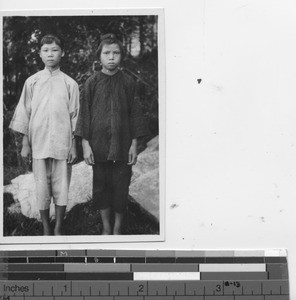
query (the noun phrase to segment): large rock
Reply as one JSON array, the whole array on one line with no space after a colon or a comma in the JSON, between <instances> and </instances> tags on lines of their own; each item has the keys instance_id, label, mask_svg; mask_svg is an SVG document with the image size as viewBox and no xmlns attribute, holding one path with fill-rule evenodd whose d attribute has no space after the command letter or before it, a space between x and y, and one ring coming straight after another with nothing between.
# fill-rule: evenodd
<instances>
[{"instance_id":1,"label":"large rock","mask_svg":"<svg viewBox=\"0 0 296 300\"><path fill-rule=\"evenodd\" d=\"M12 180L10 185L4 187L4 191L12 194L15 201L17 202L8 208L12 212L18 212L20 209L22 214L30 218L40 219L40 215L36 205L35 182L33 174L29 173L30 174L21 175ZM83 162L74 165L72 171L72 175L69 193L69 201L67 207L67 213L74 205L81 203L85 203L91 199L92 189L92 171L91 167L87 165ZM54 206L55 205L51 204L50 211L51 218L54 214Z\"/></svg>"},{"instance_id":2,"label":"large rock","mask_svg":"<svg viewBox=\"0 0 296 300\"><path fill-rule=\"evenodd\" d=\"M159 220L159 150L158 152L159 146L158 137L156 137L147 143L147 147L138 157L137 164L133 168L133 176L131 181L130 190L130 194L133 198L136 201L146 210Z\"/></svg>"},{"instance_id":3,"label":"large rock","mask_svg":"<svg viewBox=\"0 0 296 300\"><path fill-rule=\"evenodd\" d=\"M156 137L147 144L147 148L138 157L138 162L133 168L133 174L130 189L130 195L145 209L158 219L159 219L159 178L158 173L159 169L158 146L158 137ZM10 185L4 186L4 192L11 193L15 201L15 203L8 208L12 212L17 212L21 211L22 214L30 218L41 219L36 205L35 184L34 178L32 173L29 174L21 175L12 180ZM73 166L71 183L70 185L69 200L67 208L67 212L74 206L80 203L84 203L90 200L92 195L92 168L83 162L82 162ZM54 206L52 203L50 210L51 218L54 214Z\"/></svg>"}]
</instances>

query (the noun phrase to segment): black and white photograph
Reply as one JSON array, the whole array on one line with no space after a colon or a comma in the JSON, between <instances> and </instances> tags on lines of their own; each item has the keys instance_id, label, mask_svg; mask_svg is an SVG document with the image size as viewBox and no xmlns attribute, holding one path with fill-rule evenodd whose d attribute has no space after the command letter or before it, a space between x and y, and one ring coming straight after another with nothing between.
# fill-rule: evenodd
<instances>
[{"instance_id":1,"label":"black and white photograph","mask_svg":"<svg viewBox=\"0 0 296 300\"><path fill-rule=\"evenodd\" d=\"M3 201L0 207L0 251L5 282L0 280L0 291L8 292L3 297L26 298L41 297L37 286L43 286L49 297L68 297L71 286L75 289L70 298L159 299L296 299L296 266L295 211L296 189L296 0L290 0L141 0L52 0L0 1L2 50L0 54L2 101L0 111L3 115L1 156L3 160ZM43 285L40 274L34 275L32 284L16 282L21 278L29 280L21 268L28 263L36 273L36 251L52 259L44 262L61 262L56 256L79 255L80 264L71 258L63 260L75 262L79 280L68 282L72 277L64 277ZM96 257L92 262L106 263L102 256L108 256L108 263L116 265L118 257L126 256L133 264L127 266L118 260L130 277L108 284L109 276L90 283L92 277L86 277L82 270L107 270L99 264L88 269L88 257ZM101 293L92 294L92 287Z\"/></svg>"},{"instance_id":2,"label":"black and white photograph","mask_svg":"<svg viewBox=\"0 0 296 300\"><path fill-rule=\"evenodd\" d=\"M11 243L60 242L150 241L163 239L163 207L164 196L161 190L161 178L164 131L164 77L162 10L121 10L117 9L74 13L61 11L51 12L24 12L2 15L3 79L3 219L2 241Z\"/></svg>"}]
</instances>

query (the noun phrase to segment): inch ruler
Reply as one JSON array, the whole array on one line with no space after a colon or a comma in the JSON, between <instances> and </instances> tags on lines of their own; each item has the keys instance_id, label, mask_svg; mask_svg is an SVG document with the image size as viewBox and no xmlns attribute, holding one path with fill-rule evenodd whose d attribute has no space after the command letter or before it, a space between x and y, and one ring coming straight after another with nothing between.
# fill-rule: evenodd
<instances>
[{"instance_id":1,"label":"inch ruler","mask_svg":"<svg viewBox=\"0 0 296 300\"><path fill-rule=\"evenodd\" d=\"M281 250L275 251L183 251L120 250L46 250L42 251L0 251L0 300L37 300L41 299L56 300L191 300L289 300L289 285L287 259L286 252Z\"/></svg>"}]
</instances>

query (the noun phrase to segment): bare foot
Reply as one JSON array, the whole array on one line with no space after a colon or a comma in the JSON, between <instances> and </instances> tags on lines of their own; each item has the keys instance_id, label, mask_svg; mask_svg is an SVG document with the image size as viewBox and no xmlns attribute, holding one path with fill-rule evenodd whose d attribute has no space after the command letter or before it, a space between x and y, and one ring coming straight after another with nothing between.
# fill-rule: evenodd
<instances>
[{"instance_id":1,"label":"bare foot","mask_svg":"<svg viewBox=\"0 0 296 300\"><path fill-rule=\"evenodd\" d=\"M122 230L123 223L123 219L124 217L123 213L117 213L116 211L115 216L115 221L113 230L113 234L116 235L120 235Z\"/></svg>"},{"instance_id":2,"label":"bare foot","mask_svg":"<svg viewBox=\"0 0 296 300\"><path fill-rule=\"evenodd\" d=\"M45 227L47 226L43 227L43 235L46 236L51 235L51 232L50 227Z\"/></svg>"},{"instance_id":3,"label":"bare foot","mask_svg":"<svg viewBox=\"0 0 296 300\"><path fill-rule=\"evenodd\" d=\"M57 235L62 235L61 229L59 228L55 228L54 231L54 235L59 236Z\"/></svg>"},{"instance_id":4,"label":"bare foot","mask_svg":"<svg viewBox=\"0 0 296 300\"><path fill-rule=\"evenodd\" d=\"M113 231L113 235L121 235L121 228L114 228Z\"/></svg>"},{"instance_id":5,"label":"bare foot","mask_svg":"<svg viewBox=\"0 0 296 300\"><path fill-rule=\"evenodd\" d=\"M111 235L112 233L111 228L104 228L102 231L102 235Z\"/></svg>"}]
</instances>

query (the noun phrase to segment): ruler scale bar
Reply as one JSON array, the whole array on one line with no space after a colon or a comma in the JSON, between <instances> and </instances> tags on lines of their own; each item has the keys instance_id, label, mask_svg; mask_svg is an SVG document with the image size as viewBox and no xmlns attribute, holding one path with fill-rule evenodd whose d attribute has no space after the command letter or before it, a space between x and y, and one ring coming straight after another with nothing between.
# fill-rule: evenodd
<instances>
[{"instance_id":1,"label":"ruler scale bar","mask_svg":"<svg viewBox=\"0 0 296 300\"><path fill-rule=\"evenodd\" d=\"M40 299L55 300L93 300L97 299L106 300L156 300L160 299L185 300L259 300L289 300L289 292L288 265L285 251L222 251L219 257L219 251L185 251L121 250L46 250L37 251L32 250L28 251L0 251L0 300L36 300Z\"/></svg>"},{"instance_id":2,"label":"ruler scale bar","mask_svg":"<svg viewBox=\"0 0 296 300\"><path fill-rule=\"evenodd\" d=\"M47 281L34 281L28 280L26 281L16 281L10 282L0 281L0 291L2 295L11 296L28 296L39 295L54 296L72 294L89 293L94 296L107 295L114 293L117 294L119 290L120 292L127 295L129 289L130 295L144 294L142 295L165 295L170 293L174 294L178 291L190 296L199 295L231 295L235 294L254 295L268 295L288 295L288 281L269 281L267 280L259 282L254 280L240 281L222 281L218 280L206 281L167 281L163 280L155 281L107 281L67 281L61 281L57 282Z\"/></svg>"}]
</instances>

